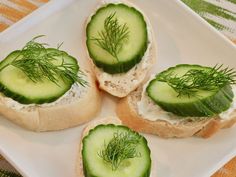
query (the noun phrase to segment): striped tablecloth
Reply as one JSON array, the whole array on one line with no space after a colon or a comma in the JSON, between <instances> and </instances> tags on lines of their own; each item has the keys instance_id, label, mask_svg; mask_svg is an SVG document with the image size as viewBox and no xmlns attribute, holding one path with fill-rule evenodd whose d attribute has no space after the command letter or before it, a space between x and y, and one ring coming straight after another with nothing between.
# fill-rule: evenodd
<instances>
[{"instance_id":1,"label":"striped tablecloth","mask_svg":"<svg viewBox=\"0 0 236 177\"><path fill-rule=\"evenodd\" d=\"M206 20L230 39L236 44L236 0L181 0L202 16ZM47 0L0 0L0 32L4 30L30 13L42 5L49 1ZM223 167L216 172L212 177L236 177L236 157L235 157ZM17 172L0 154L0 177L18 177ZM13 173L6 173L6 171L11 172ZM5 176L2 174L5 173Z\"/></svg>"}]
</instances>

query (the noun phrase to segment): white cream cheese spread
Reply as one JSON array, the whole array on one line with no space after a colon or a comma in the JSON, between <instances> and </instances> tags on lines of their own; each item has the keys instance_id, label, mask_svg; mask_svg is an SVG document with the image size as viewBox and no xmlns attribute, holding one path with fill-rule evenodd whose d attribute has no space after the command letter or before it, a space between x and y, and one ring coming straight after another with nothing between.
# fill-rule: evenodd
<instances>
[{"instance_id":1,"label":"white cream cheese spread","mask_svg":"<svg viewBox=\"0 0 236 177\"><path fill-rule=\"evenodd\" d=\"M152 33L150 24L148 20L144 17L147 27L148 43L147 48L141 61L137 64L131 69L128 72L124 73L115 74L111 74L104 72L99 68L96 69L99 71L100 79L101 77L104 82L107 81L111 81L117 85L129 83L131 80L133 84L134 84L139 82L138 77L141 77L136 74L140 71L141 72L151 67L152 63L152 62L148 61L150 60L150 52L152 45L153 41L152 40ZM103 0L101 5L96 8L98 9L104 5L111 3L115 3L115 4L119 3L123 3L129 5L124 0L124 2L120 0ZM88 18L88 20L89 22L93 14ZM142 11L137 8L140 12Z\"/></svg>"},{"instance_id":2,"label":"white cream cheese spread","mask_svg":"<svg viewBox=\"0 0 236 177\"><path fill-rule=\"evenodd\" d=\"M155 77L153 75L149 81L148 81L146 85L143 86L143 90L142 94L141 99L137 104L138 110L139 115L143 118L151 121L162 120L164 120L168 122L173 124L178 122L181 121L179 117L178 119L178 116L164 110L159 106L147 95L146 90L147 87L149 82ZM236 109L236 86L232 86L232 89L234 94L234 98L230 108L226 111L219 114L219 117L223 120L230 118L231 113Z\"/></svg>"},{"instance_id":3,"label":"white cream cheese spread","mask_svg":"<svg viewBox=\"0 0 236 177\"><path fill-rule=\"evenodd\" d=\"M143 87L143 89L141 99L139 102L137 102L138 111L139 115L145 119L152 121L160 120L164 120L169 122L171 123L175 123L179 122L179 120L176 115L173 114L164 110L159 106L147 95L146 90L147 87L149 83L155 76L151 76L151 78Z\"/></svg>"},{"instance_id":4,"label":"white cream cheese spread","mask_svg":"<svg viewBox=\"0 0 236 177\"><path fill-rule=\"evenodd\" d=\"M230 108L224 112L223 112L220 114L219 115L220 118L223 119L229 119L230 118L232 113L236 110L236 86L234 86L236 85L232 86L232 90L234 95L233 102L231 104Z\"/></svg>"},{"instance_id":5,"label":"white cream cheese spread","mask_svg":"<svg viewBox=\"0 0 236 177\"><path fill-rule=\"evenodd\" d=\"M50 103L38 104L22 104L16 101L9 97L4 97L6 105L11 108L17 110L22 110L26 109L27 110L31 110L37 107L49 107L53 106L58 105L68 104L77 100L81 98L86 92L87 88L75 83L71 87L66 93L55 101ZM82 79L86 80L86 76L82 76L85 77Z\"/></svg>"}]
</instances>

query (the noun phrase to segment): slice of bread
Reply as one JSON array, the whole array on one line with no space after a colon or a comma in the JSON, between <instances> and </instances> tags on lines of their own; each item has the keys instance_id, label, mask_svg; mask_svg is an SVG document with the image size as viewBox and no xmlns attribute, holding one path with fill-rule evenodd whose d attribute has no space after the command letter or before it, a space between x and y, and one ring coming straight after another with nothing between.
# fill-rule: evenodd
<instances>
[{"instance_id":1,"label":"slice of bread","mask_svg":"<svg viewBox=\"0 0 236 177\"><path fill-rule=\"evenodd\" d=\"M124 97L137 88L140 84L146 80L150 73L150 71L156 59L156 46L151 25L148 18L147 17L140 9L128 1L121 0L119 1L114 1L114 3L123 3L136 8L137 9L144 15L144 18L147 24L148 30L148 35L150 44L149 44L147 49L142 60L131 69L128 72L119 74L110 74L105 72L94 64L88 53L87 54L91 64L93 70L99 83L99 87L103 90L114 96L119 97ZM112 1L108 1L107 3L104 0L104 4L99 4L101 5L97 8L101 7L109 3L112 3ZM88 18L87 23L89 22L91 17L93 14Z\"/></svg>"},{"instance_id":2,"label":"slice of bread","mask_svg":"<svg viewBox=\"0 0 236 177\"><path fill-rule=\"evenodd\" d=\"M77 158L76 167L76 176L79 177L84 177L83 167L82 154L82 148L83 146L82 141L85 136L88 135L89 131L94 128L98 125L103 124L110 124L121 125L121 121L116 117L108 117L106 118L95 120L89 123L88 124L83 130L83 132L82 132L79 146L79 150ZM150 177L154 177L156 173L157 168L156 164L156 160L154 159L152 159L152 165L151 170Z\"/></svg>"},{"instance_id":3,"label":"slice of bread","mask_svg":"<svg viewBox=\"0 0 236 177\"><path fill-rule=\"evenodd\" d=\"M77 159L76 168L76 176L79 177L84 177L83 168L82 151L83 144L82 143L83 138L87 135L88 135L89 131L94 128L98 125L103 124L113 124L120 125L121 123L121 122L118 118L114 117L106 117L108 118L98 119L100 120L95 120L91 122L84 128L82 133L81 136L80 142L78 155Z\"/></svg>"},{"instance_id":4,"label":"slice of bread","mask_svg":"<svg viewBox=\"0 0 236 177\"><path fill-rule=\"evenodd\" d=\"M118 116L124 125L126 125L132 129L136 131L141 132L157 135L164 138L172 138L174 137L179 138L183 138L193 136L197 136L207 138L211 136L215 133L222 128L228 128L232 126L236 121L236 110L231 114L229 119L223 120L218 117L213 117L209 119L200 121L188 121L176 123L171 123L164 120L160 120L152 121L142 118L138 113L137 101L140 101L142 92L142 86L137 89L125 98L121 99L117 105L116 112Z\"/></svg>"},{"instance_id":5,"label":"slice of bread","mask_svg":"<svg viewBox=\"0 0 236 177\"><path fill-rule=\"evenodd\" d=\"M99 112L101 105L101 101L100 94L97 88L94 77L91 72L85 71L88 84L86 88L86 92L78 99L73 100L72 102L68 100L68 101L61 104L46 106L35 105L29 109L16 109L6 102L10 99L1 94L0 99L0 112L4 117L17 124L24 128L34 131L50 131L59 130L67 128L76 126L83 123L87 122L93 118Z\"/></svg>"}]
</instances>

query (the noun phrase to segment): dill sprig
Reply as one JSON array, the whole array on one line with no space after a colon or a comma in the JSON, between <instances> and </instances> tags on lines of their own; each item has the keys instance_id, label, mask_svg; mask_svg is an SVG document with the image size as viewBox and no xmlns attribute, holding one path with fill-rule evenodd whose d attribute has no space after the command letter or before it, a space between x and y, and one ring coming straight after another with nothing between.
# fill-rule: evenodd
<instances>
[{"instance_id":1,"label":"dill sprig","mask_svg":"<svg viewBox=\"0 0 236 177\"><path fill-rule=\"evenodd\" d=\"M140 137L135 134L132 133L134 132L129 131L127 132L115 132L113 135L113 137L108 143L104 142L104 146L102 150L98 152L98 156L102 158L103 160L111 165L112 170L117 170L118 168L124 160L141 156L141 152L137 152L136 148L140 142Z\"/></svg>"},{"instance_id":2,"label":"dill sprig","mask_svg":"<svg viewBox=\"0 0 236 177\"><path fill-rule=\"evenodd\" d=\"M104 30L98 32L98 38L91 38L91 40L95 40L98 46L106 51L114 57L119 61L118 56L118 54L122 48L123 45L126 40L127 42L129 35L129 30L127 25L125 24L127 23L121 24L119 24L118 20L115 16L116 12L114 12L107 17L104 22Z\"/></svg>"},{"instance_id":3,"label":"dill sprig","mask_svg":"<svg viewBox=\"0 0 236 177\"><path fill-rule=\"evenodd\" d=\"M48 49L44 47L48 45L44 43L39 43L34 40L38 39L44 35L41 35L34 38L30 41L26 43L26 44L22 49L19 54L12 62L8 63L4 68L11 65L21 70L31 81L36 82L40 82L44 80L42 79L47 79L52 82L58 85L59 78L62 78L64 82L68 82L77 83L83 86L85 86L87 83L83 78L84 73L79 70L78 73L75 72L78 66L70 63L66 63L64 58L69 54L59 50L62 44L58 45L57 49Z\"/></svg>"},{"instance_id":4,"label":"dill sprig","mask_svg":"<svg viewBox=\"0 0 236 177\"><path fill-rule=\"evenodd\" d=\"M177 75L172 73L160 73L160 74L156 76L156 79L162 82L165 82L177 92L179 97L180 96L186 95L189 96L196 96L196 92L199 90L206 90L208 91L218 89L223 87L227 85L231 85L236 84L236 73L235 69L227 67L223 69L223 65L216 65L210 69L204 70L192 69L186 72L184 75L180 76Z\"/></svg>"}]
</instances>

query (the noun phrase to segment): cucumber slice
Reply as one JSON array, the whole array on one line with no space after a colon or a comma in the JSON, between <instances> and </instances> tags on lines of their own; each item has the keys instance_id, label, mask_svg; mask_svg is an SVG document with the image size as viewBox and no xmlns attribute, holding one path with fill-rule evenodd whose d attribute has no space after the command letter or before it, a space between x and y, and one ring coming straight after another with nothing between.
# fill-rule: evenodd
<instances>
[{"instance_id":1,"label":"cucumber slice","mask_svg":"<svg viewBox=\"0 0 236 177\"><path fill-rule=\"evenodd\" d=\"M83 139L83 146L82 153L83 165L85 177L90 177L94 176L99 177L149 177L150 175L151 164L150 151L148 147L146 139L144 137L124 126L110 124L108 125L99 125L90 131L88 135ZM104 161L99 154L104 147L114 138L115 133L123 134L130 133L134 137L139 139L139 142L135 148L135 150L139 153L139 157L129 158L122 161L117 169L114 170L109 162ZM109 149L113 152L116 149ZM121 144L116 144L119 145Z\"/></svg>"},{"instance_id":2,"label":"cucumber slice","mask_svg":"<svg viewBox=\"0 0 236 177\"><path fill-rule=\"evenodd\" d=\"M92 17L86 28L87 38L86 42L88 51L90 56L93 60L94 64L98 67L102 69L106 72L111 74L120 73L126 72L140 62L147 48L148 40L146 23L142 14L137 10L124 4L108 4L108 5L97 10L97 11ZM121 44L117 45L117 57L115 57L100 45L98 45L98 41L93 39L101 39L101 36L98 35L105 31L104 25L106 18L113 15L112 21L113 20L117 19L118 25L122 28L124 24L127 28L128 32L127 38L122 41L121 40ZM114 40L115 36L119 32L115 32L114 28L110 30L112 35L110 36L114 39L108 40L104 43L108 44L114 44ZM112 41L111 43L108 41Z\"/></svg>"},{"instance_id":3,"label":"cucumber slice","mask_svg":"<svg viewBox=\"0 0 236 177\"><path fill-rule=\"evenodd\" d=\"M227 110L230 106L233 100L234 95L233 94L232 89L230 85L225 85L224 87L212 90L196 90L195 96L183 95L179 96L179 94L166 82L160 81L156 78L151 81L146 89L146 91L149 97L164 110L175 114L184 117L210 117L218 114L222 112ZM209 70L213 68L196 65L186 65L178 65L160 73L157 77L163 74L167 74L171 73L173 75L180 76L184 75L188 71L193 69L200 70Z\"/></svg>"},{"instance_id":4,"label":"cucumber slice","mask_svg":"<svg viewBox=\"0 0 236 177\"><path fill-rule=\"evenodd\" d=\"M34 103L39 104L52 102L56 100L60 97L66 92L68 91L73 83L71 81L63 79L59 76L57 77L58 81L57 84L45 79L41 82L34 82L29 79L23 71L11 65L7 65L15 59L21 59L22 55L22 51L14 51L7 56L0 64L0 91L5 95L23 104L27 104ZM72 64L75 66L73 69L76 74L80 70L76 59L69 55L65 52L61 51L62 54L61 57L57 57L53 64L58 65L64 60L65 63ZM49 48L44 51L48 53L53 52L57 49Z\"/></svg>"}]
</instances>

